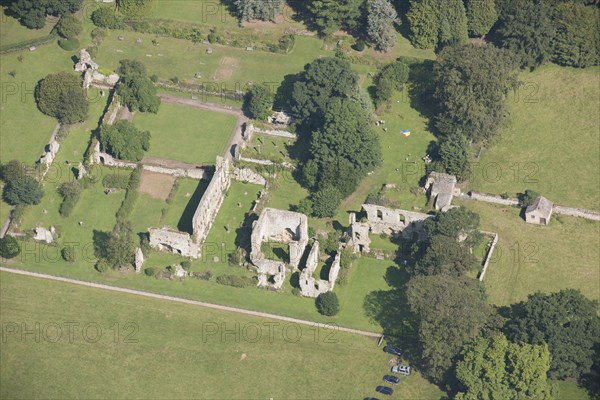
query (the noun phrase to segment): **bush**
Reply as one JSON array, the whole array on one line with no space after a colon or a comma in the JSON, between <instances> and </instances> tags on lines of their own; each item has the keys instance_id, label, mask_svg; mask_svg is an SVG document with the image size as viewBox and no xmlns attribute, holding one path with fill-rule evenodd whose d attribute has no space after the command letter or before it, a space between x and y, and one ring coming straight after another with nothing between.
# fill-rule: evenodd
<instances>
[{"instance_id":1,"label":"bush","mask_svg":"<svg viewBox=\"0 0 600 400\"><path fill-rule=\"evenodd\" d=\"M108 188L123 189L127 189L130 179L130 175L121 175L117 173L113 173L115 174L105 175L102 181L103 187Z\"/></svg>"},{"instance_id":2,"label":"bush","mask_svg":"<svg viewBox=\"0 0 600 400\"><path fill-rule=\"evenodd\" d=\"M72 211L80 198L81 188L79 181L74 181L72 182L66 182L61 185L58 190L62 197L63 197L63 201L60 206L59 210L60 216L67 217L71 215Z\"/></svg>"},{"instance_id":3,"label":"bush","mask_svg":"<svg viewBox=\"0 0 600 400\"><path fill-rule=\"evenodd\" d=\"M293 288L291 292L293 296L301 297L302 295L301 289L296 287L294 288Z\"/></svg>"},{"instance_id":4,"label":"bush","mask_svg":"<svg viewBox=\"0 0 600 400\"><path fill-rule=\"evenodd\" d=\"M62 248L61 253L62 258L66 261L71 263L75 262L75 250L73 246L66 246Z\"/></svg>"},{"instance_id":5,"label":"bush","mask_svg":"<svg viewBox=\"0 0 600 400\"><path fill-rule=\"evenodd\" d=\"M145 275L151 277L153 277L157 275L160 271L160 269L155 267L149 267L144 270Z\"/></svg>"},{"instance_id":6,"label":"bush","mask_svg":"<svg viewBox=\"0 0 600 400\"><path fill-rule=\"evenodd\" d=\"M272 114L273 96L269 88L265 85L253 85L247 92L245 96L244 106L245 110L251 118L264 121Z\"/></svg>"},{"instance_id":7,"label":"bush","mask_svg":"<svg viewBox=\"0 0 600 400\"><path fill-rule=\"evenodd\" d=\"M59 38L58 43L61 48L66 51L74 51L80 48L80 43L78 39L72 38L74 39L60 39Z\"/></svg>"},{"instance_id":8,"label":"bush","mask_svg":"<svg viewBox=\"0 0 600 400\"><path fill-rule=\"evenodd\" d=\"M339 311L339 302L338 298L336 294L332 292L323 293L317 297L316 304L317 309L322 315L329 316L335 316Z\"/></svg>"},{"instance_id":9,"label":"bush","mask_svg":"<svg viewBox=\"0 0 600 400\"><path fill-rule=\"evenodd\" d=\"M527 189L524 193L520 195L521 204L524 206L528 206L532 205L534 201L540 194L537 192L533 190Z\"/></svg>"},{"instance_id":10,"label":"bush","mask_svg":"<svg viewBox=\"0 0 600 400\"><path fill-rule=\"evenodd\" d=\"M365 42L361 40L359 40L354 44L353 49L359 52L365 51L364 50L366 46Z\"/></svg>"},{"instance_id":11,"label":"bush","mask_svg":"<svg viewBox=\"0 0 600 400\"><path fill-rule=\"evenodd\" d=\"M324 242L322 246L323 251L327 254L331 254L339 250L339 246L340 234L336 231L329 233L326 240Z\"/></svg>"},{"instance_id":12,"label":"bush","mask_svg":"<svg viewBox=\"0 0 600 400\"><path fill-rule=\"evenodd\" d=\"M326 218L333 217L335 213L341 202L341 196L340 192L337 188L332 186L328 186L312 195L313 216L320 218Z\"/></svg>"},{"instance_id":13,"label":"bush","mask_svg":"<svg viewBox=\"0 0 600 400\"><path fill-rule=\"evenodd\" d=\"M122 29L124 26L123 22L112 7L101 7L94 11L91 16L92 22L97 26L102 28L115 29Z\"/></svg>"},{"instance_id":14,"label":"bush","mask_svg":"<svg viewBox=\"0 0 600 400\"><path fill-rule=\"evenodd\" d=\"M354 254L350 248L345 248L347 249L342 250L340 257L340 267L343 269L348 269L351 267L353 262L357 259L357 256Z\"/></svg>"},{"instance_id":15,"label":"bush","mask_svg":"<svg viewBox=\"0 0 600 400\"><path fill-rule=\"evenodd\" d=\"M203 280L207 281L210 280L213 274L212 273L210 270L206 270L208 271L197 273L191 273L190 276L194 278Z\"/></svg>"},{"instance_id":16,"label":"bush","mask_svg":"<svg viewBox=\"0 0 600 400\"><path fill-rule=\"evenodd\" d=\"M80 35L82 31L82 22L72 14L64 14L61 18L56 27L58 33L62 36L67 39L73 39Z\"/></svg>"},{"instance_id":17,"label":"bush","mask_svg":"<svg viewBox=\"0 0 600 400\"><path fill-rule=\"evenodd\" d=\"M20 254L21 250L20 246L16 239L12 236L6 235L4 238L0 239L0 256L6 259L10 259L15 257Z\"/></svg>"},{"instance_id":18,"label":"bush","mask_svg":"<svg viewBox=\"0 0 600 400\"><path fill-rule=\"evenodd\" d=\"M220 42L221 38L220 37L217 33L213 32L210 32L207 38L209 42L210 43L212 44Z\"/></svg>"},{"instance_id":19,"label":"bush","mask_svg":"<svg viewBox=\"0 0 600 400\"><path fill-rule=\"evenodd\" d=\"M235 275L221 275L216 278L217 283L223 285L241 288L252 286L256 284L256 278L252 277L241 276Z\"/></svg>"},{"instance_id":20,"label":"bush","mask_svg":"<svg viewBox=\"0 0 600 400\"><path fill-rule=\"evenodd\" d=\"M189 271L191 267L192 264L190 260L186 260L181 263L182 268L186 271Z\"/></svg>"},{"instance_id":21,"label":"bush","mask_svg":"<svg viewBox=\"0 0 600 400\"><path fill-rule=\"evenodd\" d=\"M133 210L136 201L138 197L138 192L137 190L139 186L141 173L142 169L137 167L130 175L129 182L127 188L127 192L119 210L117 211L116 216L118 220L124 220Z\"/></svg>"},{"instance_id":22,"label":"bush","mask_svg":"<svg viewBox=\"0 0 600 400\"><path fill-rule=\"evenodd\" d=\"M95 268L98 272L103 273L107 272L111 267L109 263L105 260L104 259L100 259L96 264Z\"/></svg>"},{"instance_id":23,"label":"bush","mask_svg":"<svg viewBox=\"0 0 600 400\"><path fill-rule=\"evenodd\" d=\"M149 149L151 134L147 131L141 131L130 122L126 120L121 120L112 125L102 125L99 132L100 142L104 151L121 160L140 161L144 156L145 152Z\"/></svg>"}]
</instances>

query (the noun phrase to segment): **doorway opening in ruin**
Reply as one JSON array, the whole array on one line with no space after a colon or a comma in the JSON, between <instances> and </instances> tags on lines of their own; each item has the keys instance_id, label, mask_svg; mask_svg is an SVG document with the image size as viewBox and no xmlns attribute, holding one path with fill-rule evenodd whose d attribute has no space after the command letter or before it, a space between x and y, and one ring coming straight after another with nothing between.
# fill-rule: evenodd
<instances>
[{"instance_id":1,"label":"doorway opening in ruin","mask_svg":"<svg viewBox=\"0 0 600 400\"><path fill-rule=\"evenodd\" d=\"M377 218L380 218L378 219L383 220L383 214L381 210L377 210Z\"/></svg>"}]
</instances>

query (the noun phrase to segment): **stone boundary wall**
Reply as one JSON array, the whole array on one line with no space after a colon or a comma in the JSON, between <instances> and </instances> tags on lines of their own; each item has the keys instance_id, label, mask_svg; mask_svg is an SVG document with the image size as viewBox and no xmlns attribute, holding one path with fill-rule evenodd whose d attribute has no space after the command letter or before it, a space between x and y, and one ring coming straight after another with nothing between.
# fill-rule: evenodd
<instances>
[{"instance_id":1,"label":"stone boundary wall","mask_svg":"<svg viewBox=\"0 0 600 400\"><path fill-rule=\"evenodd\" d=\"M267 180L260 174L248 168L242 168L234 167L233 172L233 178L237 181L255 184L265 186L267 186Z\"/></svg>"},{"instance_id":2,"label":"stone boundary wall","mask_svg":"<svg viewBox=\"0 0 600 400\"><path fill-rule=\"evenodd\" d=\"M569 216L585 218L591 220L600 221L600 213L595 211L588 210L555 205L553 208L553 212L557 214L567 215Z\"/></svg>"},{"instance_id":3,"label":"stone boundary wall","mask_svg":"<svg viewBox=\"0 0 600 400\"><path fill-rule=\"evenodd\" d=\"M488 267L496 245L497 244L499 239L499 235L497 233L483 232L482 233L486 234L490 234L494 235L494 237L491 244L485 259L482 271L479 277L479 281L483 281L485 275Z\"/></svg>"},{"instance_id":4,"label":"stone boundary wall","mask_svg":"<svg viewBox=\"0 0 600 400\"><path fill-rule=\"evenodd\" d=\"M230 186L231 180L230 164L229 159L217 156L215 172L209 184L202 197L193 217L192 224L194 236L197 244L199 248L203 245L222 204L226 193Z\"/></svg>"},{"instance_id":5,"label":"stone boundary wall","mask_svg":"<svg viewBox=\"0 0 600 400\"><path fill-rule=\"evenodd\" d=\"M238 157L238 161L242 161L251 163L255 164L266 165L274 165L281 166L288 169L295 169L294 165L291 164L287 162L280 163L276 163L270 160L263 160L251 158L242 157Z\"/></svg>"},{"instance_id":6,"label":"stone boundary wall","mask_svg":"<svg viewBox=\"0 0 600 400\"><path fill-rule=\"evenodd\" d=\"M153 172L170 175L178 177L185 177L193 179L202 180L208 178L209 174L206 168L190 168L186 169L182 168L170 168L153 165L143 165L143 169Z\"/></svg>"},{"instance_id":7,"label":"stone boundary wall","mask_svg":"<svg viewBox=\"0 0 600 400\"><path fill-rule=\"evenodd\" d=\"M474 192L470 192L468 196L473 200L483 201L486 202L509 206L519 205L519 200L511 198L505 199L499 196L481 193Z\"/></svg>"}]
</instances>

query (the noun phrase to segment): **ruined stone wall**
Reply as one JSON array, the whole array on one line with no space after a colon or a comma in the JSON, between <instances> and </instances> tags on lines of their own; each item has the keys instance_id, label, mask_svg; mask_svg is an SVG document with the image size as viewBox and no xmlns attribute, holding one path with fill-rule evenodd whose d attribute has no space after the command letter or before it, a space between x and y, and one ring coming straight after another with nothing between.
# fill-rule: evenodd
<instances>
[{"instance_id":1,"label":"ruined stone wall","mask_svg":"<svg viewBox=\"0 0 600 400\"><path fill-rule=\"evenodd\" d=\"M217 157L215 172L203 196L193 217L192 225L196 243L200 248L203 245L206 238L222 204L226 193L230 186L231 182L230 164L229 160L222 157Z\"/></svg>"},{"instance_id":2,"label":"ruined stone wall","mask_svg":"<svg viewBox=\"0 0 600 400\"><path fill-rule=\"evenodd\" d=\"M233 178L237 181L245 182L265 186L267 185L267 180L260 174L248 168L240 168L234 167L233 172Z\"/></svg>"},{"instance_id":3,"label":"ruined stone wall","mask_svg":"<svg viewBox=\"0 0 600 400\"><path fill-rule=\"evenodd\" d=\"M266 240L279 242L290 243L290 265L297 268L308 242L308 222L307 218L304 214L293 212L269 208L265 208L262 212L258 220L254 223L251 238L251 260L256 266L256 261L264 259L261 249L261 243ZM286 237L290 238L286 240Z\"/></svg>"},{"instance_id":4,"label":"ruined stone wall","mask_svg":"<svg viewBox=\"0 0 600 400\"><path fill-rule=\"evenodd\" d=\"M167 251L187 257L198 258L200 254L199 247L192 239L190 235L187 233L177 231L166 228L149 228L150 246L161 251Z\"/></svg>"},{"instance_id":5,"label":"ruined stone wall","mask_svg":"<svg viewBox=\"0 0 600 400\"><path fill-rule=\"evenodd\" d=\"M143 169L153 172L170 175L178 177L187 177L193 179L199 179L197 180L207 179L209 174L205 168L170 168L153 165L144 165Z\"/></svg>"},{"instance_id":6,"label":"ruined stone wall","mask_svg":"<svg viewBox=\"0 0 600 400\"><path fill-rule=\"evenodd\" d=\"M399 232L410 234L415 231L421 234L423 224L426 219L432 218L432 216L427 214L397 209L393 209L371 204L363 204L362 208L366 211L367 215L368 224L372 233L377 234L385 233L392 234Z\"/></svg>"}]
</instances>

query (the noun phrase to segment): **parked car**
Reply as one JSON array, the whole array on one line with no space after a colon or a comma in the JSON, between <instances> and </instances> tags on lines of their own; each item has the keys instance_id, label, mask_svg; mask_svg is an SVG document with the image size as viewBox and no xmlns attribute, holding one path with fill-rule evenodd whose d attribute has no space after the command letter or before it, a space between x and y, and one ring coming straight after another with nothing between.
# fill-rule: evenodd
<instances>
[{"instance_id":1,"label":"parked car","mask_svg":"<svg viewBox=\"0 0 600 400\"><path fill-rule=\"evenodd\" d=\"M396 365L391 368L392 373L406 375L406 376L410 375L411 367L406 365Z\"/></svg>"},{"instance_id":2,"label":"parked car","mask_svg":"<svg viewBox=\"0 0 600 400\"><path fill-rule=\"evenodd\" d=\"M401 356L402 354L402 350L399 348L392 345L385 345L383 349L384 352L392 354L397 356Z\"/></svg>"},{"instance_id":3,"label":"parked car","mask_svg":"<svg viewBox=\"0 0 600 400\"><path fill-rule=\"evenodd\" d=\"M368 397L364 398L364 400L379 400L379 399L372 397Z\"/></svg>"},{"instance_id":4,"label":"parked car","mask_svg":"<svg viewBox=\"0 0 600 400\"><path fill-rule=\"evenodd\" d=\"M396 385L398 384L400 380L398 377L391 375L385 375L383 378L384 381L391 384Z\"/></svg>"},{"instance_id":5,"label":"parked car","mask_svg":"<svg viewBox=\"0 0 600 400\"><path fill-rule=\"evenodd\" d=\"M376 389L377 392L387 395L389 395L393 394L393 389L386 386L377 386Z\"/></svg>"}]
</instances>

